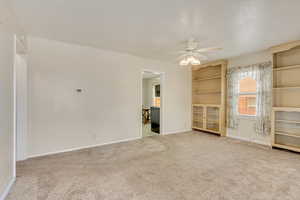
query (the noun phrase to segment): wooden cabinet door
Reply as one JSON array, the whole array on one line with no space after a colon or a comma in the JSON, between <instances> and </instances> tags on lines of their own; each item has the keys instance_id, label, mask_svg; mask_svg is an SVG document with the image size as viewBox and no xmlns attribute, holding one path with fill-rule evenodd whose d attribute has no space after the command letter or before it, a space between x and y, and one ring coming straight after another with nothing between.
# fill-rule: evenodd
<instances>
[{"instance_id":1,"label":"wooden cabinet door","mask_svg":"<svg viewBox=\"0 0 300 200\"><path fill-rule=\"evenodd\" d=\"M205 120L206 128L209 132L210 131L219 133L221 129L220 124L220 107L214 106L207 106L206 109L206 118L205 116L206 122Z\"/></svg>"},{"instance_id":2,"label":"wooden cabinet door","mask_svg":"<svg viewBox=\"0 0 300 200\"><path fill-rule=\"evenodd\" d=\"M194 105L193 108L193 127L195 128L204 129L204 106L202 106Z\"/></svg>"}]
</instances>

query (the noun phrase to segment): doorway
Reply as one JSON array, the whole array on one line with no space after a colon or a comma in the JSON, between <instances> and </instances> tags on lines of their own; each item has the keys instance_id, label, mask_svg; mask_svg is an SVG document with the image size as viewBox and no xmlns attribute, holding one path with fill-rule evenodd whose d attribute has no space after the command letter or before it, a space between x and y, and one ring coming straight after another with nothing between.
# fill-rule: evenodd
<instances>
[{"instance_id":1,"label":"doorway","mask_svg":"<svg viewBox=\"0 0 300 200\"><path fill-rule=\"evenodd\" d=\"M142 137L146 137L157 136L161 134L162 134L162 82L162 78L163 74L158 72L148 71L143 71L142 74L142 133Z\"/></svg>"}]
</instances>

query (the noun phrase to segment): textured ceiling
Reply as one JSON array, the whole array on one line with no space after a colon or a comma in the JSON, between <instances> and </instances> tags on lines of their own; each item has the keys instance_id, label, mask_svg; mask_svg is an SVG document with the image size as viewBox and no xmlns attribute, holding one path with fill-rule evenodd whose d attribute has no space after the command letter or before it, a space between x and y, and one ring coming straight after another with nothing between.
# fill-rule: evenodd
<instances>
[{"instance_id":1,"label":"textured ceiling","mask_svg":"<svg viewBox=\"0 0 300 200\"><path fill-rule=\"evenodd\" d=\"M222 51L208 54L210 60L235 56L264 49L283 42L300 39L300 10L300 0L196 0L131 0L127 1L117 0L13 0L16 14L20 23L27 34L46 38L92 46L115 51L124 52L135 55L145 57L168 61L175 61L177 56L175 52L183 47L183 41L191 37L198 38L201 47L215 46L222 47Z\"/></svg>"}]
</instances>

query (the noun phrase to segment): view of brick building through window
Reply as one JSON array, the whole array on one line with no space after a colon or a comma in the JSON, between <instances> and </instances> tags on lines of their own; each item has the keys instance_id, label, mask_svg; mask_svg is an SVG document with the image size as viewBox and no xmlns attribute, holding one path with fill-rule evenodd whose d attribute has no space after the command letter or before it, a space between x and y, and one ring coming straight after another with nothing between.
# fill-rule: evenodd
<instances>
[{"instance_id":1,"label":"view of brick building through window","mask_svg":"<svg viewBox=\"0 0 300 200\"><path fill-rule=\"evenodd\" d=\"M160 97L155 97L154 100L154 106L156 107L160 107Z\"/></svg>"},{"instance_id":2,"label":"view of brick building through window","mask_svg":"<svg viewBox=\"0 0 300 200\"><path fill-rule=\"evenodd\" d=\"M256 91L257 93L256 84L256 80L253 79L249 77L248 77L239 81L239 91L238 110L240 115L256 115Z\"/></svg>"},{"instance_id":3,"label":"view of brick building through window","mask_svg":"<svg viewBox=\"0 0 300 200\"><path fill-rule=\"evenodd\" d=\"M153 86L153 106L158 107L160 107L160 86L161 85L157 84Z\"/></svg>"}]
</instances>

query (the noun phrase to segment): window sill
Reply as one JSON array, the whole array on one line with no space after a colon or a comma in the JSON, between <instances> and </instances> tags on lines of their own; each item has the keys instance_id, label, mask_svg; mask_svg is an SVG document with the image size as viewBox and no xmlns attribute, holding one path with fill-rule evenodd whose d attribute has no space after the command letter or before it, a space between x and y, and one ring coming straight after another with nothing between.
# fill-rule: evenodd
<instances>
[{"instance_id":1,"label":"window sill","mask_svg":"<svg viewBox=\"0 0 300 200\"><path fill-rule=\"evenodd\" d=\"M240 119L251 120L255 120L256 116L257 115L238 115L239 120Z\"/></svg>"}]
</instances>

